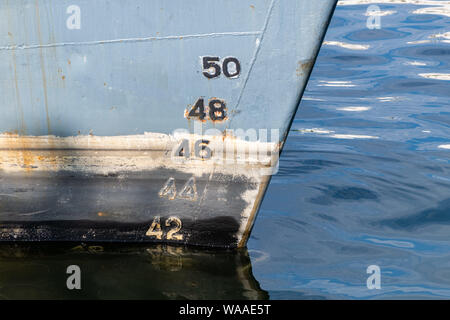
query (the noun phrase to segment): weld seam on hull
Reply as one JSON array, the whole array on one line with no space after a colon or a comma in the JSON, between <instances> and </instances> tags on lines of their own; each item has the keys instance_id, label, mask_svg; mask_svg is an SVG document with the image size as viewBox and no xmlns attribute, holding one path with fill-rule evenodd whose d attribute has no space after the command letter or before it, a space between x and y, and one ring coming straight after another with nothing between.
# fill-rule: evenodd
<instances>
[{"instance_id":1,"label":"weld seam on hull","mask_svg":"<svg viewBox=\"0 0 450 320\"><path fill-rule=\"evenodd\" d=\"M39 45L22 45L6 46L0 47L0 51L19 50L50 48L69 46L88 46L106 44L129 43L134 43L154 41L169 40L173 40L192 39L229 36L251 36L260 35L263 31L250 31L248 32L228 32L214 33L186 35L179 35L160 37L131 38L118 39L106 40L101 40L81 42L68 42L54 43Z\"/></svg>"}]
</instances>

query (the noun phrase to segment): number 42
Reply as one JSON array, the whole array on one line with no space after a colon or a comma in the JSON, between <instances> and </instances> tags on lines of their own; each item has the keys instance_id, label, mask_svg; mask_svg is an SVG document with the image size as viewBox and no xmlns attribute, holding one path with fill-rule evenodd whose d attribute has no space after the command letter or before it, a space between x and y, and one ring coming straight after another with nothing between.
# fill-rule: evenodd
<instances>
[{"instance_id":1,"label":"number 42","mask_svg":"<svg viewBox=\"0 0 450 320\"><path fill-rule=\"evenodd\" d=\"M165 220L165 227L171 227L173 223L175 225L167 232L166 237L167 240L176 240L180 241L183 240L183 234L176 234L181 230L182 226L181 220L177 217L172 216ZM159 217L155 217L150 227L146 233L146 236L154 237L159 240L162 240L164 233L161 227L161 218Z\"/></svg>"}]
</instances>

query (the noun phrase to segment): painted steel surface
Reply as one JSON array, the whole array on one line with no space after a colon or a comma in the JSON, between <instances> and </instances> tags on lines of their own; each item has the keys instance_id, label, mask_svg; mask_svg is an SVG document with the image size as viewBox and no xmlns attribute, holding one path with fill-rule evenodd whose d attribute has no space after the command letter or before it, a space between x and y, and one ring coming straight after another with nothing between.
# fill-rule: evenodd
<instances>
[{"instance_id":1,"label":"painted steel surface","mask_svg":"<svg viewBox=\"0 0 450 320\"><path fill-rule=\"evenodd\" d=\"M126 241L156 241L227 247L244 246L271 175L312 68L334 8L337 1L204 1L83 0L71 1L32 0L12 1L0 0L0 133L1 216L0 235L1 240Z\"/></svg>"}]
</instances>

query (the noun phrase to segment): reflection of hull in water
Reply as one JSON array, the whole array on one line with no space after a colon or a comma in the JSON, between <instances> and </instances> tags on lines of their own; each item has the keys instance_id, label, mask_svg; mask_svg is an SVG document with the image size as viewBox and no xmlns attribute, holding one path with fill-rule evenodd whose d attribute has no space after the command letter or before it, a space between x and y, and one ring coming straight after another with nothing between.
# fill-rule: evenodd
<instances>
[{"instance_id":1,"label":"reflection of hull in water","mask_svg":"<svg viewBox=\"0 0 450 320\"><path fill-rule=\"evenodd\" d=\"M268 299L267 293L260 289L258 282L253 278L250 260L246 250L208 252L185 248L160 245L146 246L105 246L65 247L49 245L42 246L0 245L0 256L2 260L0 267L0 298L7 299L209 299ZM71 275L65 272L70 265L78 265L81 271L81 290L69 290L66 286L67 278Z\"/></svg>"},{"instance_id":2,"label":"reflection of hull in water","mask_svg":"<svg viewBox=\"0 0 450 320\"><path fill-rule=\"evenodd\" d=\"M337 0L255 1L243 0L187 1L181 0L98 0L58 1L44 0L0 1L0 30L9 31L0 33L0 180L0 241L106 241L173 242L205 246L232 247L245 246L259 207L308 79Z\"/></svg>"}]
</instances>

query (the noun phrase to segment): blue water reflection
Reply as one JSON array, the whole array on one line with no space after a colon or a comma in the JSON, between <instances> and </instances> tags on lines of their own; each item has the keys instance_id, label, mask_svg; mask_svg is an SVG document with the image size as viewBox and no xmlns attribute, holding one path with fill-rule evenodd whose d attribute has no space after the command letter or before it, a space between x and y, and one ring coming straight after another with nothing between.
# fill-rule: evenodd
<instances>
[{"instance_id":1,"label":"blue water reflection","mask_svg":"<svg viewBox=\"0 0 450 320\"><path fill-rule=\"evenodd\" d=\"M367 4L358 4L358 0L345 0L338 6L282 156L279 173L273 177L248 244L255 277L273 299L390 298L450 298L450 13L449 3L445 1L428 1L414 5L404 1L372 1L380 7L380 29L367 29ZM381 290L369 290L366 285L368 266L374 264L381 267Z\"/></svg>"}]
</instances>

